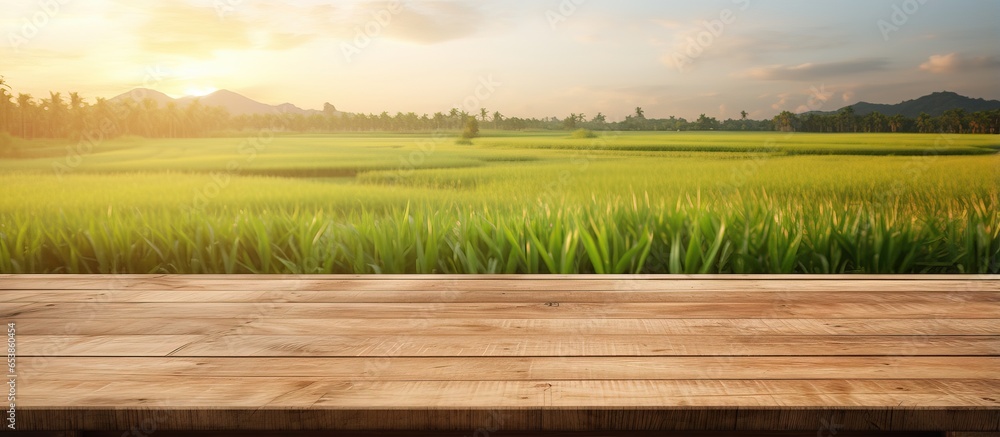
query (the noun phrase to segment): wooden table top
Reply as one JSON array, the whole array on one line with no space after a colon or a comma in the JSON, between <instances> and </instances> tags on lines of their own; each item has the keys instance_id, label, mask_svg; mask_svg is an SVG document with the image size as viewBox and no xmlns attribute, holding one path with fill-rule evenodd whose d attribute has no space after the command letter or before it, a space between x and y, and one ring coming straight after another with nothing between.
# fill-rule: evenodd
<instances>
[{"instance_id":1,"label":"wooden table top","mask_svg":"<svg viewBox=\"0 0 1000 437\"><path fill-rule=\"evenodd\" d=\"M0 321L16 324L16 430L125 430L151 423L156 430L395 430L488 431L626 431L733 430L868 431L1000 431L1000 276L334 276L0 275Z\"/></svg>"}]
</instances>

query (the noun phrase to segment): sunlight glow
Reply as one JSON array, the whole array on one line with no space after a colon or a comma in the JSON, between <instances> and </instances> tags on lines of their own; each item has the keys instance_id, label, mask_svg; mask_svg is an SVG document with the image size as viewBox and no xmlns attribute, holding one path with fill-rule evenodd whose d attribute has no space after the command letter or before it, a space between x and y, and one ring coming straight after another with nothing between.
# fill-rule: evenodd
<instances>
[{"instance_id":1,"label":"sunlight glow","mask_svg":"<svg viewBox=\"0 0 1000 437\"><path fill-rule=\"evenodd\" d=\"M185 96L189 96L200 97L208 95L218 91L218 89L214 87L207 87L203 88L187 88L184 93Z\"/></svg>"}]
</instances>

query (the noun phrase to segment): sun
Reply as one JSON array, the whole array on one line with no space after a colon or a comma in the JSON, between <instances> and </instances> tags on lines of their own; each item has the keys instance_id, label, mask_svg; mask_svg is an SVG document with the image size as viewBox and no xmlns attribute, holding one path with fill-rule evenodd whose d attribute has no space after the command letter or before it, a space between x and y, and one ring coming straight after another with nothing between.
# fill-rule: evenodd
<instances>
[{"instance_id":1,"label":"sun","mask_svg":"<svg viewBox=\"0 0 1000 437\"><path fill-rule=\"evenodd\" d=\"M218 90L217 88L213 87L197 88L193 87L185 90L184 95L189 96L200 97L208 95Z\"/></svg>"}]
</instances>

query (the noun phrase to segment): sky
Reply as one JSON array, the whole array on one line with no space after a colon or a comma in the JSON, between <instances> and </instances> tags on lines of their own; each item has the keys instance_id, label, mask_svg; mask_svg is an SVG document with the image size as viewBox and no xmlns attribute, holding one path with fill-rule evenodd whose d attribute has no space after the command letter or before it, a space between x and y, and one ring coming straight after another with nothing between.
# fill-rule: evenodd
<instances>
[{"instance_id":1,"label":"sky","mask_svg":"<svg viewBox=\"0 0 1000 437\"><path fill-rule=\"evenodd\" d=\"M49 91L78 91L92 103L95 97L112 97L138 87L152 88L176 97L227 89L269 104L289 103L318 110L328 101L345 112L446 112L452 108L499 111L508 117L564 117L572 113L605 114L609 120L620 120L641 106L648 118L699 117L738 118L744 109L753 118L768 118L781 111L832 110L858 102L894 103L945 90L979 98L1000 99L1000 2L991 0L713 0L705 1L637 0L374 1L182 0L5 0L0 20L0 73L16 92L47 96Z\"/></svg>"}]
</instances>

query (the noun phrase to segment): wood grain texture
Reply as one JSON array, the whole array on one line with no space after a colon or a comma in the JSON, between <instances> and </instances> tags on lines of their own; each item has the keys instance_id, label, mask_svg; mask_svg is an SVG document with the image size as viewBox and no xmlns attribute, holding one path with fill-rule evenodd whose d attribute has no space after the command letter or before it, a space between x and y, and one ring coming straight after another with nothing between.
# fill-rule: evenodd
<instances>
[{"instance_id":1,"label":"wood grain texture","mask_svg":"<svg viewBox=\"0 0 1000 437\"><path fill-rule=\"evenodd\" d=\"M646 433L710 431L796 431L800 435L850 436L850 432L897 431L1000 432L1000 277L992 276L557 276L338 276L0 275L0 320L17 325L19 430L113 432L150 424L161 432L334 430L363 432L428 430L466 435L571 432Z\"/></svg>"},{"instance_id":2,"label":"wood grain texture","mask_svg":"<svg viewBox=\"0 0 1000 437\"><path fill-rule=\"evenodd\" d=\"M47 357L44 367L32 369L31 377L47 380L114 380L118 378L134 378L177 379L187 377L210 378L253 378L274 375L302 378L332 378L355 381L441 381L612 380L701 380L864 379L868 380L925 379L977 379L1000 380L1000 357L842 357L832 361L826 357L804 356L782 357L734 357L724 356L702 357L481 357L473 358L451 357L417 358L308 358L218 357L197 358L187 357L126 357L110 360L100 357L61 357Z\"/></svg>"},{"instance_id":3,"label":"wood grain texture","mask_svg":"<svg viewBox=\"0 0 1000 437\"><path fill-rule=\"evenodd\" d=\"M760 318L764 319L809 318L829 319L850 318L930 319L934 318L971 319L992 318L1000 312L1000 302L967 302L942 299L936 302L906 302L875 304L818 301L809 303L786 302L764 303L760 302L604 303L549 302L543 303L277 303L273 302L235 303L0 303L0 317L77 319L142 317L185 318L216 318L263 317L289 319L314 318L399 318L422 319L462 318L557 319L561 318L586 319Z\"/></svg>"},{"instance_id":4,"label":"wood grain texture","mask_svg":"<svg viewBox=\"0 0 1000 437\"><path fill-rule=\"evenodd\" d=\"M251 317L224 319L187 317L181 323L167 317L99 319L100 313L91 319L35 318L20 327L19 332L25 335L127 335L138 333L153 335L241 334L246 335L314 335L318 333L335 333L339 335L398 335L403 330L412 330L423 335L473 336L493 337L516 334L521 336L612 335L802 335L823 336L884 335L888 336L937 335L945 336L994 335L1000 332L1000 319L434 319L354 319L350 318L290 319Z\"/></svg>"},{"instance_id":5,"label":"wood grain texture","mask_svg":"<svg viewBox=\"0 0 1000 437\"><path fill-rule=\"evenodd\" d=\"M395 335L373 336L309 335L289 336L237 334L199 338L192 336L23 336L23 352L24 356L39 355L43 349L55 344L62 345L65 356L134 356L147 354L137 352L144 342L150 344L142 350L171 350L171 356L227 356L350 357L535 356L837 356L909 355L920 356L1000 356L1000 336L657 336L639 335L623 336L594 335L584 336L510 336L483 338L447 336L424 336L400 333Z\"/></svg>"},{"instance_id":6,"label":"wood grain texture","mask_svg":"<svg viewBox=\"0 0 1000 437\"><path fill-rule=\"evenodd\" d=\"M148 290L126 289L91 290L4 290L5 302L84 303L260 303L512 303L545 303L549 302L584 303L626 303L645 302L674 303L690 302L701 303L710 302L782 304L793 303L810 304L818 300L831 303L879 304L940 302L944 300L967 302L999 302L1000 298L996 292L984 291L964 291L957 293L948 290L902 291L890 288L874 287L867 291L841 290L831 294L831 286L822 289L789 291L763 290L754 291L722 290L601 290L579 291L538 290L500 291L469 290L443 291L411 290L256 290L244 291L222 290Z\"/></svg>"},{"instance_id":7,"label":"wood grain texture","mask_svg":"<svg viewBox=\"0 0 1000 437\"><path fill-rule=\"evenodd\" d=\"M957 404L972 409L1000 408L998 401L985 399L981 393L996 393L1000 388L1000 381L951 379L943 380L862 380L856 379L808 380L578 380L392 381L280 376L263 376L251 379L239 377L181 377L173 384L159 384L149 391L150 379L123 375L119 378L76 381L40 379L30 383L21 393L23 408L49 408L73 400L75 407L116 407L139 408L150 407L255 408L286 409L311 408L332 410L364 408L428 408L433 409L488 408L626 408L666 409L685 407L729 407L802 409L817 408L946 408Z\"/></svg>"}]
</instances>

